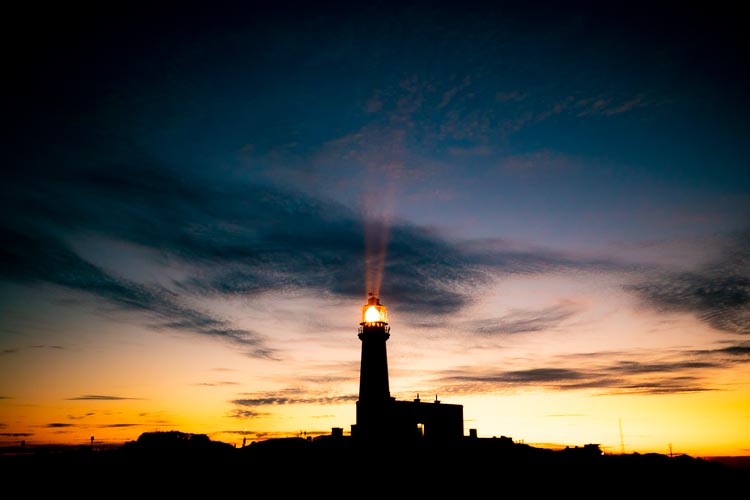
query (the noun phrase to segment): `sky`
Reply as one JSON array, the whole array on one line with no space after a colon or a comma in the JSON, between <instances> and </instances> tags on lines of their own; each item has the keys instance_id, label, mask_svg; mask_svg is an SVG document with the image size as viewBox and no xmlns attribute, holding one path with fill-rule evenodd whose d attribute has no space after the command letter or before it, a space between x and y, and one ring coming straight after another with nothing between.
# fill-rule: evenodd
<instances>
[{"instance_id":1,"label":"sky","mask_svg":"<svg viewBox=\"0 0 750 500\"><path fill-rule=\"evenodd\" d=\"M680 8L657 2L367 2L222 2L28 6L6 12L3 177L0 189L0 445L123 443L145 432L176 430L234 444L276 437L315 436L356 424L361 344L357 334L362 307L372 291L387 308L391 334L387 344L391 396L463 405L465 431L550 448L597 443L607 453L685 453L693 456L750 455L750 167L747 33L736 5L722 2Z\"/></svg>"}]
</instances>

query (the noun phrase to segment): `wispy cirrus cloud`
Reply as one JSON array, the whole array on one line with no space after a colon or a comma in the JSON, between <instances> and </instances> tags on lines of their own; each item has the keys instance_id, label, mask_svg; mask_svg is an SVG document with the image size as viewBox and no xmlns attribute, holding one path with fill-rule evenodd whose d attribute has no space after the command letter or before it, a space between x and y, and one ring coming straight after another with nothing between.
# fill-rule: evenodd
<instances>
[{"instance_id":1,"label":"wispy cirrus cloud","mask_svg":"<svg viewBox=\"0 0 750 500\"><path fill-rule=\"evenodd\" d=\"M747 344L740 344L711 350L676 350L669 352L643 353L614 352L584 353L562 356L551 360L555 366L518 369L499 370L491 366L476 366L452 369L437 375L434 382L442 385L439 392L459 395L523 390L550 389L559 391L590 390L598 394L659 394L700 392L725 390L712 379L710 374L717 369L728 369L740 364L750 363L750 355ZM644 357L650 361L643 361Z\"/></svg>"},{"instance_id":2,"label":"wispy cirrus cloud","mask_svg":"<svg viewBox=\"0 0 750 500\"><path fill-rule=\"evenodd\" d=\"M241 294L247 296L274 290L307 289L326 291L343 296L360 297L365 266L364 223L360 215L339 205L293 192L250 183L211 182L161 166L157 169L124 166L104 172L71 165L63 176L43 170L5 185L0 222L1 254L0 279L30 284L46 283L88 293L127 311L141 313L150 327L176 329L221 338L248 348L254 356L273 357L261 334L237 327L210 312L198 309L185 298L196 296ZM458 248L423 229L394 223L388 254L389 285L404 306L446 312L461 306L468 299L455 289L454 283L482 279ZM187 272L169 285L126 278L127 270L92 263L67 242L83 234L100 236L151 250L181 265Z\"/></svg>"},{"instance_id":3,"label":"wispy cirrus cloud","mask_svg":"<svg viewBox=\"0 0 750 500\"><path fill-rule=\"evenodd\" d=\"M260 418L265 417L273 413L267 412L262 412L250 409L246 409L241 407L232 409L228 414L228 417L243 420L247 419Z\"/></svg>"},{"instance_id":4,"label":"wispy cirrus cloud","mask_svg":"<svg viewBox=\"0 0 750 500\"><path fill-rule=\"evenodd\" d=\"M734 235L717 260L692 271L671 272L666 270L649 274L636 283L624 287L641 299L644 306L667 312L683 312L693 314L702 321L719 330L742 335L750 335L750 230Z\"/></svg>"},{"instance_id":5,"label":"wispy cirrus cloud","mask_svg":"<svg viewBox=\"0 0 750 500\"><path fill-rule=\"evenodd\" d=\"M94 426L97 428L121 428L138 427L143 425L145 424L139 423L115 423L113 424L101 424Z\"/></svg>"},{"instance_id":6,"label":"wispy cirrus cloud","mask_svg":"<svg viewBox=\"0 0 750 500\"><path fill-rule=\"evenodd\" d=\"M50 284L87 293L125 311L137 314L143 324L155 329L172 329L212 337L235 344L251 356L274 359L276 354L263 333L238 327L215 311L199 309L197 298L238 296L249 298L271 291L306 290L348 298L361 298L366 265L365 233L369 220L345 205L285 188L227 178L208 178L195 171L179 171L159 163L133 160L103 170L97 162L109 162L110 155L102 153L88 163L62 159L65 169L51 169L43 162L28 171L15 173L3 187L0 220L0 279L28 284ZM501 274L546 273L563 269L621 271L628 268L610 259L588 259L549 250L508 246L503 240L452 241L427 228L392 219L390 226L382 292L406 311L435 315L455 313L471 303L473 294ZM629 289L663 307L698 310L702 318L722 328L747 332L747 262L728 274L726 268L682 276L665 274L659 282L642 282ZM141 247L161 259L153 267L178 266L181 272L160 281L131 277L128 269L105 263L94 263L73 244L84 234ZM517 312L484 325L483 333L512 333L537 331L569 318L573 312L563 308L535 312Z\"/></svg>"},{"instance_id":7,"label":"wispy cirrus cloud","mask_svg":"<svg viewBox=\"0 0 750 500\"><path fill-rule=\"evenodd\" d=\"M460 247L465 259L474 265L491 270L496 273L511 274L541 274L566 270L606 272L638 272L644 268L621 262L615 259L591 257L572 254L551 249L528 246L519 246L508 240L501 238L481 238L455 243Z\"/></svg>"},{"instance_id":8,"label":"wispy cirrus cloud","mask_svg":"<svg viewBox=\"0 0 750 500\"><path fill-rule=\"evenodd\" d=\"M334 404L349 403L357 399L357 395L343 396L339 396L317 395L313 396L300 394L299 396L291 397L283 393L278 393L263 395L253 398L243 398L232 400L231 403L238 406L247 407L273 406L293 404L314 404L323 406Z\"/></svg>"},{"instance_id":9,"label":"wispy cirrus cloud","mask_svg":"<svg viewBox=\"0 0 750 500\"><path fill-rule=\"evenodd\" d=\"M550 307L534 310L513 310L501 317L470 321L464 324L467 330L482 335L503 335L535 332L553 329L576 314L581 309L572 304L558 304Z\"/></svg>"},{"instance_id":10,"label":"wispy cirrus cloud","mask_svg":"<svg viewBox=\"0 0 750 500\"><path fill-rule=\"evenodd\" d=\"M23 350L28 349L47 349L64 350L65 347L58 345L34 345L21 348L11 348L0 351L0 355L4 355L15 354Z\"/></svg>"},{"instance_id":11,"label":"wispy cirrus cloud","mask_svg":"<svg viewBox=\"0 0 750 500\"><path fill-rule=\"evenodd\" d=\"M145 398L139 398L125 397L106 395L83 395L81 396L67 398L67 400L95 400L106 401L129 400L141 400Z\"/></svg>"},{"instance_id":12,"label":"wispy cirrus cloud","mask_svg":"<svg viewBox=\"0 0 750 500\"><path fill-rule=\"evenodd\" d=\"M240 394L240 397L228 402L234 407L229 414L235 418L255 418L269 415L270 407L292 405L314 405L322 407L333 405L348 404L355 402L358 398L357 394L343 395L312 389L304 389L296 387L272 391Z\"/></svg>"},{"instance_id":13,"label":"wispy cirrus cloud","mask_svg":"<svg viewBox=\"0 0 750 500\"><path fill-rule=\"evenodd\" d=\"M551 119L579 120L601 117L615 117L622 114L636 112L658 104L658 98L650 96L651 92L645 90L635 93L602 93L595 87L578 90L569 89L566 94L560 93L559 89L551 89L540 87L531 92L511 91L498 92L496 98L498 106L513 112L505 114L511 116L500 121L500 130L506 137L528 128L538 126ZM558 97L555 99L549 99L549 95Z\"/></svg>"},{"instance_id":14,"label":"wispy cirrus cloud","mask_svg":"<svg viewBox=\"0 0 750 500\"><path fill-rule=\"evenodd\" d=\"M724 386L716 383L710 375L716 370L729 369L737 365L750 363L750 346L742 344L702 350L678 349L665 352L597 352L563 355L544 361L550 365L531 368L500 370L495 366L474 366L458 367L436 373L430 382L440 394L457 396L533 390L588 391L598 395L622 395L633 394L652 395L690 393L726 390ZM274 406L301 404L350 404L358 399L356 395L336 396L321 392L312 396L298 387L276 391L248 394L229 402L235 407L230 414L237 418L252 418L268 416Z\"/></svg>"}]
</instances>

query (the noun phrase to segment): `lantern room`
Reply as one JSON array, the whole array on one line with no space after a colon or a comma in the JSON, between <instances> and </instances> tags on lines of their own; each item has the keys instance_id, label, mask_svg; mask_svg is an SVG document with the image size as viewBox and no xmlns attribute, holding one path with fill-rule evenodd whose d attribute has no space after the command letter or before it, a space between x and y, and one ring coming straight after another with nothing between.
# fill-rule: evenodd
<instances>
[{"instance_id":1,"label":"lantern room","mask_svg":"<svg viewBox=\"0 0 750 500\"><path fill-rule=\"evenodd\" d=\"M360 325L364 326L387 325L387 309L384 305L380 304L379 298L370 293L367 302L362 308L362 315Z\"/></svg>"}]
</instances>

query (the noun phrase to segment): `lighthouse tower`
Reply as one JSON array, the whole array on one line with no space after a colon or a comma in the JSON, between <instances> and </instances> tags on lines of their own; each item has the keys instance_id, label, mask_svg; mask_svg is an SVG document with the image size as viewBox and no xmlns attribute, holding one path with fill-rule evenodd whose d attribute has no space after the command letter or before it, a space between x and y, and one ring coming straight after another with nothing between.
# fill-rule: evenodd
<instances>
[{"instance_id":1,"label":"lighthouse tower","mask_svg":"<svg viewBox=\"0 0 750 500\"><path fill-rule=\"evenodd\" d=\"M463 407L459 405L441 403L436 397L434 402L424 402L418 397L412 401L399 401L390 395L386 343L390 336L386 306L381 304L378 297L370 292L367 302L363 307L358 332L358 336L362 344L359 393L356 409L356 424L352 426L352 434L358 442L371 446L412 445L427 441L434 443L451 444L459 442L463 435Z\"/></svg>"},{"instance_id":2,"label":"lighthouse tower","mask_svg":"<svg viewBox=\"0 0 750 500\"><path fill-rule=\"evenodd\" d=\"M386 307L380 303L379 298L370 293L367 302L362 308L362 314L358 332L358 336L362 343L359 394L356 412L357 422L356 426L358 435L364 438L381 438L388 431L389 423L389 410L392 400L390 396L386 342L390 335L390 328L388 324Z\"/></svg>"}]
</instances>

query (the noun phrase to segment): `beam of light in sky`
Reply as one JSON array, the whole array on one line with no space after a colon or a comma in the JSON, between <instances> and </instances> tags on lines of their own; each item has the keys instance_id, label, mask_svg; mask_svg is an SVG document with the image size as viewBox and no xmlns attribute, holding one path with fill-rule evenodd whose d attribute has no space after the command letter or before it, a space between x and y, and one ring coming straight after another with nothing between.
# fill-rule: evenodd
<instances>
[{"instance_id":1,"label":"beam of light in sky","mask_svg":"<svg viewBox=\"0 0 750 500\"><path fill-rule=\"evenodd\" d=\"M365 277L366 293L372 293L375 297L379 296L382 283L385 266L385 261L387 252L388 232L388 226L385 220L370 220L365 223L366 246L365 265Z\"/></svg>"},{"instance_id":2,"label":"beam of light in sky","mask_svg":"<svg viewBox=\"0 0 750 500\"><path fill-rule=\"evenodd\" d=\"M395 186L393 180L384 172L380 175L372 175L362 196L362 205L365 241L365 290L366 294L372 293L377 298L380 294L384 272L392 218Z\"/></svg>"}]
</instances>

